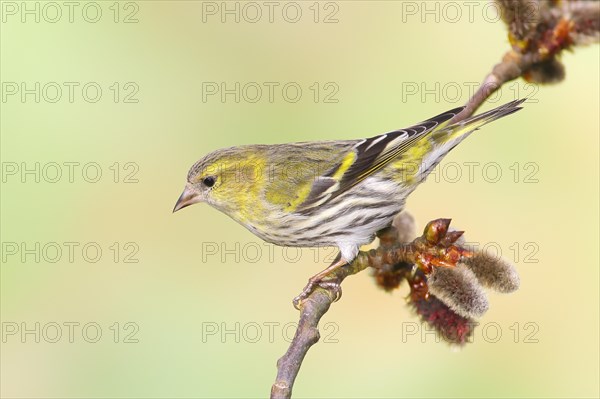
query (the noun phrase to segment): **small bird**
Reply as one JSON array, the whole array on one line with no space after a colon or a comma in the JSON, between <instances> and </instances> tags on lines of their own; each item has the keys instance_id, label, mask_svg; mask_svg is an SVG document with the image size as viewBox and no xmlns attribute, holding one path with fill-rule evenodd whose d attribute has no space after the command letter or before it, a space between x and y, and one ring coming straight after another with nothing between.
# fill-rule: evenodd
<instances>
[{"instance_id":1,"label":"small bird","mask_svg":"<svg viewBox=\"0 0 600 399\"><path fill-rule=\"evenodd\" d=\"M373 241L376 232L391 225L395 216L403 210L407 196L421 183L446 154L471 133L486 124L517 111L524 100L515 100L492 110L456 123L451 120L466 107L456 108L424 121L416 125L365 139L306 142L266 145L249 145L220 149L208 154L195 163L189 171L185 188L174 207L173 212L196 203L205 202L229 216L260 238L275 245L303 247L337 246L340 251L337 261L313 277L299 298L304 298L330 271L351 262L357 256L360 247Z\"/></svg>"}]
</instances>

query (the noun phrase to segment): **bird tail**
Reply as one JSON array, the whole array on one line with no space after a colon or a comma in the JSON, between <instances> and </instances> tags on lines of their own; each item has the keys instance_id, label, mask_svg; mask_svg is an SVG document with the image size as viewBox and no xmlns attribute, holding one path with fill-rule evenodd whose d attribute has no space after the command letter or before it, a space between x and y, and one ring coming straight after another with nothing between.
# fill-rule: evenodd
<instances>
[{"instance_id":1,"label":"bird tail","mask_svg":"<svg viewBox=\"0 0 600 399\"><path fill-rule=\"evenodd\" d=\"M518 99L491 110L450 125L441 126L433 130L430 137L433 141L439 144L443 143L456 141L456 144L473 132L486 124L511 114L521 109L520 105L527 99Z\"/></svg>"},{"instance_id":2,"label":"bird tail","mask_svg":"<svg viewBox=\"0 0 600 399\"><path fill-rule=\"evenodd\" d=\"M439 162L456 146L469 135L486 124L513 113L521 109L520 105L526 100L520 99L508 103L494 109L458 122L454 123L450 120L444 124L433 129L430 133L426 135L416 144L412 150L414 153L411 159L420 159L415 175L409 173L402 175L408 177L407 180L412 180L416 182L422 182Z\"/></svg>"}]
</instances>

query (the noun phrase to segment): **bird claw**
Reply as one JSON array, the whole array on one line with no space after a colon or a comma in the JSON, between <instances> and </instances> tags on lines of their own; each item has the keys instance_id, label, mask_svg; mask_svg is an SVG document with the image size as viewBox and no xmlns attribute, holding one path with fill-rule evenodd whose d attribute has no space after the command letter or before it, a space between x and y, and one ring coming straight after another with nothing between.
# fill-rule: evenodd
<instances>
[{"instance_id":1,"label":"bird claw","mask_svg":"<svg viewBox=\"0 0 600 399\"><path fill-rule=\"evenodd\" d=\"M342 296L342 291L340 283L336 281L330 281L316 280L310 279L308 283L300 294L293 299L293 306L298 310L300 310L304 302L317 287L317 286L322 288L328 291L333 292L334 296L333 302L337 302Z\"/></svg>"},{"instance_id":2,"label":"bird claw","mask_svg":"<svg viewBox=\"0 0 600 399\"><path fill-rule=\"evenodd\" d=\"M320 287L329 291L333 291L334 297L333 302L336 302L340 300L342 296L342 291L340 283L336 281L322 281L318 283Z\"/></svg>"},{"instance_id":3,"label":"bird claw","mask_svg":"<svg viewBox=\"0 0 600 399\"><path fill-rule=\"evenodd\" d=\"M423 236L415 240L416 259L416 265L426 274L430 274L434 267L455 267L463 257L471 257L473 253L455 244L458 239L463 235L464 231L448 231L451 219L437 219L427 224L423 232Z\"/></svg>"}]
</instances>

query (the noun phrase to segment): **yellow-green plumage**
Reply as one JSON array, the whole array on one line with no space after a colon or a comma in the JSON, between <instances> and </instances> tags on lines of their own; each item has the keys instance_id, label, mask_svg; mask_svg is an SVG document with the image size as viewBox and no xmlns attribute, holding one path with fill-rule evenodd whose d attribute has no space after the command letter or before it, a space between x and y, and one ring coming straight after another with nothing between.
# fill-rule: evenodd
<instances>
[{"instance_id":1,"label":"yellow-green plumage","mask_svg":"<svg viewBox=\"0 0 600 399\"><path fill-rule=\"evenodd\" d=\"M487 123L518 110L522 99L455 124L448 125L449 121L464 108L458 108L432 118L412 127L361 140L330 141L234 147L218 150L202 158L190 169L186 189L175 209L197 202L206 202L230 216L261 238L275 244L289 246L338 246L344 260L351 261L356 255L360 246L371 241L376 231L388 226L395 215L402 210L406 198L450 150L472 132Z\"/></svg>"}]
</instances>

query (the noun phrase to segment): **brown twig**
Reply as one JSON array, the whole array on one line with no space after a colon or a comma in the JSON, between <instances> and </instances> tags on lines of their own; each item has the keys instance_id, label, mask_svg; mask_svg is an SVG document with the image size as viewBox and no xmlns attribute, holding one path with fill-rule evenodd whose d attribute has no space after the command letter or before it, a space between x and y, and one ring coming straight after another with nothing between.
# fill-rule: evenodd
<instances>
[{"instance_id":1,"label":"brown twig","mask_svg":"<svg viewBox=\"0 0 600 399\"><path fill-rule=\"evenodd\" d=\"M527 53L523 54L517 51L512 50L507 52L500 63L494 66L492 71L487 75L478 89L469 100L465 106L464 110L453 118L450 123L457 123L473 115L482 104L504 84L525 75L530 71L532 67L538 65L548 58L539 54Z\"/></svg>"},{"instance_id":2,"label":"brown twig","mask_svg":"<svg viewBox=\"0 0 600 399\"><path fill-rule=\"evenodd\" d=\"M304 358L311 346L318 342L320 336L318 328L318 324L321 318L328 310L331 304L335 301L336 294L333 290L317 287L301 305L300 318L295 335L285 355L277 361L278 372L276 380L271 389L271 398L290 398L294 382ZM365 253L361 253L352 264L336 269L327 280L340 283L347 277L363 270L370 266L365 257Z\"/></svg>"},{"instance_id":3,"label":"brown twig","mask_svg":"<svg viewBox=\"0 0 600 399\"><path fill-rule=\"evenodd\" d=\"M520 77L535 83L554 83L564 79L564 68L558 59L562 52L576 45L598 41L600 29L600 2L577 0L565 2L526 0L496 0L501 7L504 19L508 27L512 48L484 79L482 84L466 105L464 110L453 118L452 123L460 122L470 116L496 91L504 84ZM299 323L293 340L284 356L279 359L277 378L271 389L271 398L291 398L292 388L304 358L308 351L319 339L318 323L338 296L334 288L319 287L310 294L301 306ZM335 270L324 280L340 283L346 278L371 266L383 271L380 277L393 277L393 273L386 272L391 264L402 262L423 265L423 242L425 235L411 244L398 244L387 238L381 233L379 249L360 253L351 264ZM412 296L421 297L422 280L415 280L411 286ZM421 313L439 311L440 303L432 303L438 308L425 308ZM516 289L514 276L508 285L512 289ZM444 308L440 311L448 313L448 309ZM506 288L503 281L499 286ZM485 259L485 255L476 255ZM421 306L419 301L415 306Z\"/></svg>"},{"instance_id":4,"label":"brown twig","mask_svg":"<svg viewBox=\"0 0 600 399\"><path fill-rule=\"evenodd\" d=\"M336 298L335 290L317 287L301 305L300 318L295 335L285 355L278 360L277 365L278 371L276 380L271 389L271 398L283 399L290 398L293 385L303 360L310 347L319 341L320 336L318 328L318 324L321 318L327 311ZM409 252L402 248L393 253L383 251L361 252L351 264L335 270L326 280L340 283L347 277L357 273L369 267L374 267L382 264L384 257L395 256L399 259L404 253L408 259Z\"/></svg>"},{"instance_id":5,"label":"brown twig","mask_svg":"<svg viewBox=\"0 0 600 399\"><path fill-rule=\"evenodd\" d=\"M523 76L527 81L534 83L556 83L564 79L564 68L558 59L562 52L575 46L589 44L598 41L600 36L600 2L579 0L560 2L529 0L497 0L508 27L512 49L504 55L501 62L494 66L491 72L486 76L481 85L467 103L464 111L455 116L451 123L459 122L469 117L495 92L504 84Z\"/></svg>"},{"instance_id":6,"label":"brown twig","mask_svg":"<svg viewBox=\"0 0 600 399\"><path fill-rule=\"evenodd\" d=\"M533 64L532 57L525 57L513 51L509 51L504 57L501 63L495 65L491 73L487 75L478 89L469 100L465 106L464 110L453 118L450 123L455 123L470 117L485 101L489 97L500 88L503 84L518 78Z\"/></svg>"}]
</instances>

